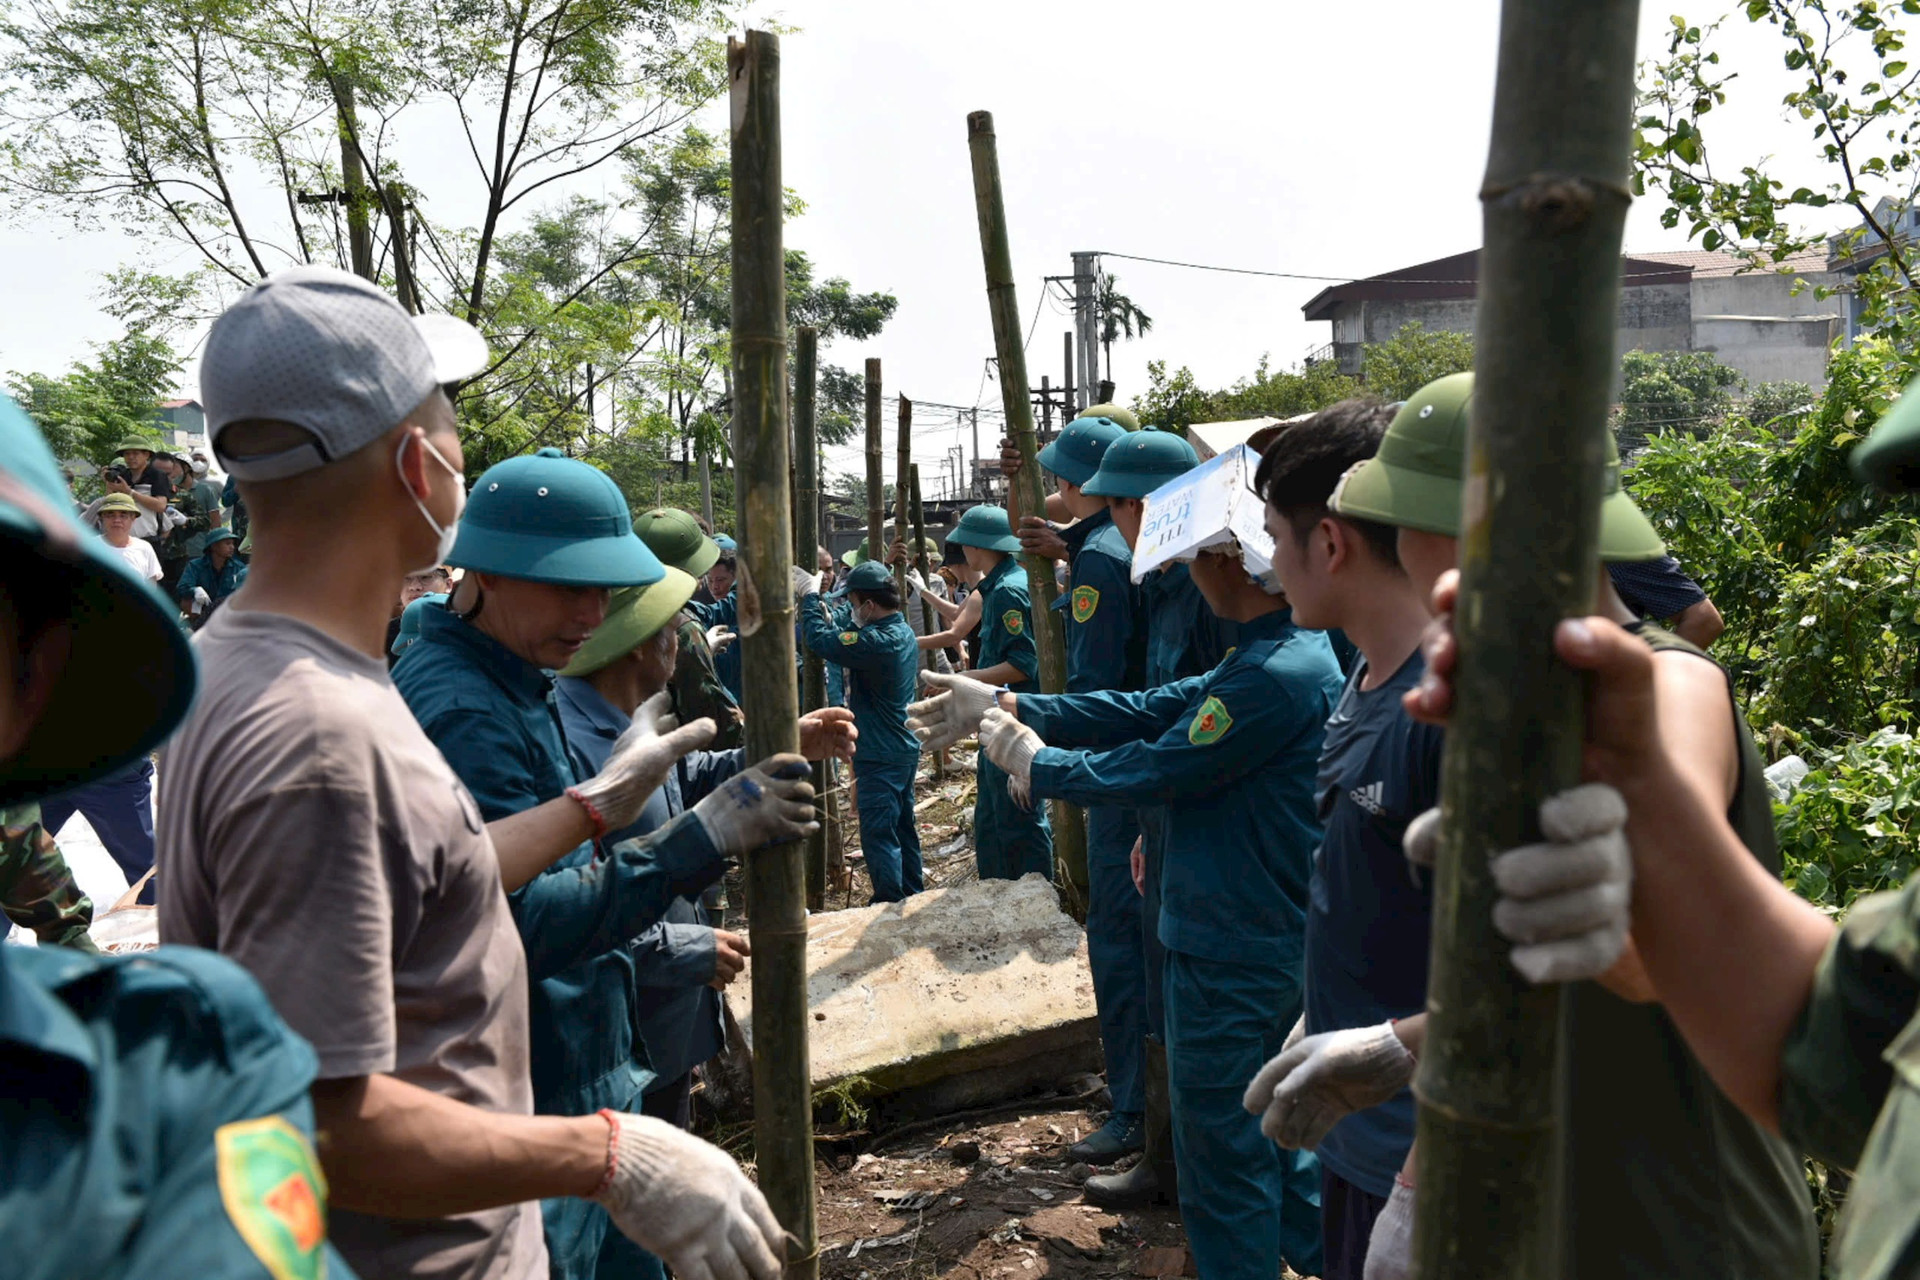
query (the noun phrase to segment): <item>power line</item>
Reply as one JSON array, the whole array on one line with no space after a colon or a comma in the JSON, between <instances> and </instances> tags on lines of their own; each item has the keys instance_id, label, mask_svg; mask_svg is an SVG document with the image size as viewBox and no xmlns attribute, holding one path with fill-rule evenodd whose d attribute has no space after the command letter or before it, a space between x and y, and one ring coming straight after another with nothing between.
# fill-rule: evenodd
<instances>
[{"instance_id":1,"label":"power line","mask_svg":"<svg viewBox=\"0 0 1920 1280\"><path fill-rule=\"evenodd\" d=\"M1355 283L1375 280L1376 276L1346 275L1330 275L1277 271L1205 264L1107 251L1095 251L1097 256L1213 272L1334 284ZM1478 285L1474 278L1432 279L1389 276L1378 281L1384 284L1442 285ZM1622 280L1656 276L1665 277L1688 271L1686 267L1676 265L1655 271L1622 273Z\"/></svg>"}]
</instances>

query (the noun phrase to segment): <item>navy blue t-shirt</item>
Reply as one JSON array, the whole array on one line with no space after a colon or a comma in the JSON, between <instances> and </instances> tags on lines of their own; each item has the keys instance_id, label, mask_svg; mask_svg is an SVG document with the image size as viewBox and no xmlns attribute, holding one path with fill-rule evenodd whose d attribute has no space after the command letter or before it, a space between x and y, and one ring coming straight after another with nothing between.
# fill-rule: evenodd
<instances>
[{"instance_id":1,"label":"navy blue t-shirt","mask_svg":"<svg viewBox=\"0 0 1920 1280\"><path fill-rule=\"evenodd\" d=\"M1410 820L1438 803L1443 731L1408 719L1400 699L1424 674L1424 658L1417 649L1385 683L1369 691L1361 688L1367 669L1364 659L1355 666L1329 724L1319 762L1316 799L1325 836L1313 863L1305 935L1307 1033L1368 1026L1421 1012L1426 996L1431 906L1431 877L1410 867L1401 841ZM1386 1197L1414 1139L1414 1107L1410 1090L1387 1103L1339 1121L1317 1151L1322 1162L1341 1178L1375 1196Z\"/></svg>"}]
</instances>

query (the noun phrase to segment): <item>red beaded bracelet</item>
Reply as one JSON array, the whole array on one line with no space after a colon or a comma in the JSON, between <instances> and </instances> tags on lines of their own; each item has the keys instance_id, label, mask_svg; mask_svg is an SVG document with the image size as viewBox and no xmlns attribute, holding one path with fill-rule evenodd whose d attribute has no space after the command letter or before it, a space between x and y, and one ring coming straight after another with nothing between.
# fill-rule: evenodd
<instances>
[{"instance_id":1,"label":"red beaded bracelet","mask_svg":"<svg viewBox=\"0 0 1920 1280\"><path fill-rule=\"evenodd\" d=\"M596 840L604 838L608 831L608 825L598 808L576 787L568 787L564 794L569 798L577 802L584 810L594 827L594 836Z\"/></svg>"},{"instance_id":2,"label":"red beaded bracelet","mask_svg":"<svg viewBox=\"0 0 1920 1280\"><path fill-rule=\"evenodd\" d=\"M610 1188L616 1176L618 1143L620 1132L620 1123L618 1114L609 1109L603 1108L595 1113L609 1124L609 1132L606 1169L599 1183L590 1195L596 1199Z\"/></svg>"}]
</instances>

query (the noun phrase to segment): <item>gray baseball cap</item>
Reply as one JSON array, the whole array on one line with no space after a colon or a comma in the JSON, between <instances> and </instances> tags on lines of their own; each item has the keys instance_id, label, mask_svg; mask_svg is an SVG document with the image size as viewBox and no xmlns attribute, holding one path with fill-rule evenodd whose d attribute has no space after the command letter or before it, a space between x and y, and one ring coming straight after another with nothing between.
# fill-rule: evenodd
<instances>
[{"instance_id":1,"label":"gray baseball cap","mask_svg":"<svg viewBox=\"0 0 1920 1280\"><path fill-rule=\"evenodd\" d=\"M490 356L484 339L474 327L445 314L413 316L372 283L334 267L302 266L278 272L255 284L212 324L201 359L200 390L211 444L225 470L241 480L271 480L297 475L351 455L396 427L437 387L472 376L486 367ZM268 455L237 458L222 447L222 431L237 421L285 422L311 433L313 442Z\"/></svg>"}]
</instances>

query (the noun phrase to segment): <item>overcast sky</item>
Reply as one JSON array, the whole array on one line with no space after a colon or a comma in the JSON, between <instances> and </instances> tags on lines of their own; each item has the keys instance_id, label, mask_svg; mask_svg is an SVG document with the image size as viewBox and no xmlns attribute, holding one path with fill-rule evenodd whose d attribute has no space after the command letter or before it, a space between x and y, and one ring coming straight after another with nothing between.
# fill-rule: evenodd
<instances>
[{"instance_id":1,"label":"overcast sky","mask_svg":"<svg viewBox=\"0 0 1920 1280\"><path fill-rule=\"evenodd\" d=\"M1030 376L1058 375L1067 314L1041 299L1042 276L1070 274L1072 250L1100 250L1213 265L1353 278L1475 248L1491 101L1498 7L1494 0L1378 0L1366 5L1219 2L1071 4L1055 0L980 0L964 6L855 0L790 0L762 11L797 29L782 40L785 180L809 206L786 233L823 271L900 297L898 316L875 342L837 344L825 357L856 370L868 355L884 359L887 397L998 407L999 390L982 376L992 345L970 184L964 117L977 108L995 113L1022 316L1040 315L1029 353ZM1148 337L1114 347L1115 376L1123 402L1143 389L1148 359L1190 366L1204 387L1249 375L1264 352L1281 368L1331 339L1328 324L1305 324L1300 308L1323 284L1174 268L1111 257L1105 266L1155 322ZM137 255L135 243L113 232L77 236L62 224L0 230L15 303L0 313L0 368L57 372L115 330L97 310L98 272ZM1778 36L1731 18L1719 46L1743 79L1735 109L1715 116L1709 138L1725 168L1810 151L1805 125L1781 119ZM970 439L947 412L918 417L915 448L930 490L943 448ZM1625 239L1629 249L1686 248L1683 235L1659 228L1656 202L1636 206ZM1663 52L1672 0L1643 12L1640 57ZM1680 10L1702 23L1725 1ZM417 139L413 153L430 165L436 139ZM1782 164L1790 185L1817 172Z\"/></svg>"}]
</instances>

